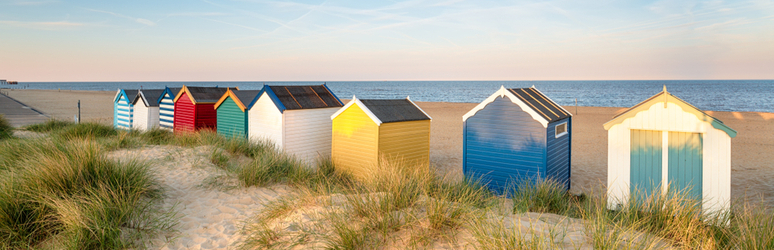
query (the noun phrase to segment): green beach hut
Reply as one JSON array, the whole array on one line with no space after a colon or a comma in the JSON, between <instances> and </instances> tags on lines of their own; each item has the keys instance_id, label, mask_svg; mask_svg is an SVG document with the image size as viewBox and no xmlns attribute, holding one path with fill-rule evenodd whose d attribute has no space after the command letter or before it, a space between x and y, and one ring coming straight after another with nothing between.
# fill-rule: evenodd
<instances>
[{"instance_id":1,"label":"green beach hut","mask_svg":"<svg viewBox=\"0 0 774 250\"><path fill-rule=\"evenodd\" d=\"M248 104L262 91L258 90L238 90L229 88L225 94L218 100L214 107L217 112L217 132L222 135L228 138L235 137L241 137L246 138L248 135Z\"/></svg>"}]
</instances>

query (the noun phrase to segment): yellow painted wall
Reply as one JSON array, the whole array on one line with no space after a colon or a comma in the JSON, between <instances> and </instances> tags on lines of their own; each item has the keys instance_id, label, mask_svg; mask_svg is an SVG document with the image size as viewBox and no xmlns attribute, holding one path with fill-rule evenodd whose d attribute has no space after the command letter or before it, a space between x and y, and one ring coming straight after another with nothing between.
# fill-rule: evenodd
<instances>
[{"instance_id":1,"label":"yellow painted wall","mask_svg":"<svg viewBox=\"0 0 774 250\"><path fill-rule=\"evenodd\" d=\"M379 141L379 152L381 157L393 163L402 164L408 164L408 166L420 166L425 167L429 166L430 130L430 120L421 120L419 121L410 121L387 123L383 123L380 128Z\"/></svg>"},{"instance_id":2,"label":"yellow painted wall","mask_svg":"<svg viewBox=\"0 0 774 250\"><path fill-rule=\"evenodd\" d=\"M332 122L332 147L331 149L332 159L336 167L342 170L350 173L357 177L361 177L366 170L365 168L376 166L378 157L377 151L379 127L372 121L358 105L351 105L349 108L334 118Z\"/></svg>"}]
</instances>

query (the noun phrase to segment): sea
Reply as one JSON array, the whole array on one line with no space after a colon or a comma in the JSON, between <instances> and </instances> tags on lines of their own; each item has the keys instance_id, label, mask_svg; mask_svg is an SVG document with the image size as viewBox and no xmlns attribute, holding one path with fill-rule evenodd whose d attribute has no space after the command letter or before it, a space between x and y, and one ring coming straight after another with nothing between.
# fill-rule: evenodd
<instances>
[{"instance_id":1,"label":"sea","mask_svg":"<svg viewBox=\"0 0 774 250\"><path fill-rule=\"evenodd\" d=\"M550 98L561 105L572 106L576 105L583 106L618 107L630 107L660 92L666 85L667 91L702 110L727 111L774 112L774 80L626 80L624 81L327 81L284 81L264 82L260 81L166 82L20 82L16 85L0 85L1 88L51 89L78 90L114 91L118 89L160 89L165 87L200 86L238 87L243 90L259 90L265 85L313 85L326 84L340 99L349 99L355 96L362 99L393 99L409 97L412 101L439 102L458 102L479 103L503 86L507 88L521 88L534 86Z\"/></svg>"}]
</instances>

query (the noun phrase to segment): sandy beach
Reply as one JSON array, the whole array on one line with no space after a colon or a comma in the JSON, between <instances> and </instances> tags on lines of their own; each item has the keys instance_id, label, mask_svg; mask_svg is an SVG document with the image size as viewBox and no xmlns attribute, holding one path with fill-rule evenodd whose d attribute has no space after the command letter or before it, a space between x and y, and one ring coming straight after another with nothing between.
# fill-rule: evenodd
<instances>
[{"instance_id":1,"label":"sandy beach","mask_svg":"<svg viewBox=\"0 0 774 250\"><path fill-rule=\"evenodd\" d=\"M738 136L732 139L732 198L753 197L762 197L768 206L774 208L774 164L768 158L774 151L774 113L752 112L721 112L707 111L707 113L717 118L738 132ZM567 110L573 113L572 170L572 192L578 193L602 187L606 181L607 163L607 132L602 125L627 108L621 107L581 107L567 106ZM116 95L114 91L26 90L4 89L8 95L57 119L72 120L77 111L76 102L81 99L82 120L112 123L112 98ZM474 107L475 103L416 102L433 118L431 133L431 164L442 173L449 173L457 178L461 177L462 131L462 115Z\"/></svg>"}]
</instances>

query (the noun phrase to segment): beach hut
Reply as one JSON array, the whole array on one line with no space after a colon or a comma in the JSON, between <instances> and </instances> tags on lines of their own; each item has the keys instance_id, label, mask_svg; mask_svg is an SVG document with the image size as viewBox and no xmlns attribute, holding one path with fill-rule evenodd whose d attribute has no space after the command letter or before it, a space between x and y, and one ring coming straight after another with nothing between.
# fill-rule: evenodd
<instances>
[{"instance_id":1,"label":"beach hut","mask_svg":"<svg viewBox=\"0 0 774 250\"><path fill-rule=\"evenodd\" d=\"M135 129L145 131L159 127L159 106L158 99L165 90L161 89L140 89L138 92L132 102L133 112L133 116L132 129Z\"/></svg>"},{"instance_id":2,"label":"beach hut","mask_svg":"<svg viewBox=\"0 0 774 250\"><path fill-rule=\"evenodd\" d=\"M331 116L332 124L332 159L336 167L352 174L357 177L363 177L368 172L368 168L377 167L381 163L429 166L429 150L431 117L407 97L406 99L377 100L373 99L359 99L353 96L353 99Z\"/></svg>"},{"instance_id":3,"label":"beach hut","mask_svg":"<svg viewBox=\"0 0 774 250\"><path fill-rule=\"evenodd\" d=\"M465 177L485 184L494 192L501 194L512 190L525 181L533 181L551 179L565 185L566 190L570 188L571 160L572 114L533 87L529 88L516 88L508 89L502 87L463 116L463 173Z\"/></svg>"},{"instance_id":4,"label":"beach hut","mask_svg":"<svg viewBox=\"0 0 774 250\"><path fill-rule=\"evenodd\" d=\"M174 100L174 132L192 132L204 129L210 129L215 130L217 123L217 113L214 107L215 103L226 93L227 88L208 87L189 87L184 85L181 90L176 96Z\"/></svg>"},{"instance_id":5,"label":"beach hut","mask_svg":"<svg viewBox=\"0 0 774 250\"><path fill-rule=\"evenodd\" d=\"M312 163L319 157L329 157L331 148L331 123L330 116L343 106L341 101L334 95L327 86L323 84L310 86L264 86L261 92L247 105L248 113L249 137L254 140L266 140L274 144L280 149L307 163Z\"/></svg>"},{"instance_id":6,"label":"beach hut","mask_svg":"<svg viewBox=\"0 0 774 250\"><path fill-rule=\"evenodd\" d=\"M225 94L218 100L214 107L217 112L217 132L226 137L240 137L245 138L248 134L248 111L247 107L250 103L262 90L237 90L229 88Z\"/></svg>"},{"instance_id":7,"label":"beach hut","mask_svg":"<svg viewBox=\"0 0 774 250\"><path fill-rule=\"evenodd\" d=\"M176 96L182 88L172 88L166 87L161 95L158 100L159 106L159 124L160 128L172 131L174 127L174 100Z\"/></svg>"},{"instance_id":8,"label":"beach hut","mask_svg":"<svg viewBox=\"0 0 774 250\"><path fill-rule=\"evenodd\" d=\"M114 98L114 128L128 130L132 128L133 120L133 107L131 103L137 94L138 90L132 90L118 89L118 90Z\"/></svg>"},{"instance_id":9,"label":"beach hut","mask_svg":"<svg viewBox=\"0 0 774 250\"><path fill-rule=\"evenodd\" d=\"M668 92L665 85L663 91L632 107L616 116L603 126L608 132L608 204L613 208L626 203L631 194L652 195L668 190L679 190L702 203L702 210L706 212L728 208L730 200L731 150L731 139L738 133L722 122Z\"/></svg>"}]
</instances>

